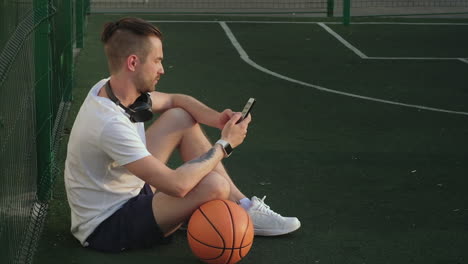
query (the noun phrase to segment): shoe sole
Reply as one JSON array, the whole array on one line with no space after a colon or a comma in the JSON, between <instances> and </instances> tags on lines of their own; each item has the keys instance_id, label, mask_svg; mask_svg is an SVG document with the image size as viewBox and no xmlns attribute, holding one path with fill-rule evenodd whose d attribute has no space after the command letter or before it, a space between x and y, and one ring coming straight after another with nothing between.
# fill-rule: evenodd
<instances>
[{"instance_id":1,"label":"shoe sole","mask_svg":"<svg viewBox=\"0 0 468 264\"><path fill-rule=\"evenodd\" d=\"M300 227L300 225L295 228L291 230L289 230L285 232L284 230L268 229L256 229L254 230L254 234L257 236L278 236L288 234L293 232L299 229Z\"/></svg>"}]
</instances>

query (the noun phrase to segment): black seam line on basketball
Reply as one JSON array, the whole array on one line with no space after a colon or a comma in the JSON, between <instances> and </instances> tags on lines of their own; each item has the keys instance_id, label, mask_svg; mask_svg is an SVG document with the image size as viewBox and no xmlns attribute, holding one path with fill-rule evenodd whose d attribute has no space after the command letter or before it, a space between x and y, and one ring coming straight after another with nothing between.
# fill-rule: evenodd
<instances>
[{"instance_id":1,"label":"black seam line on basketball","mask_svg":"<svg viewBox=\"0 0 468 264\"><path fill-rule=\"evenodd\" d=\"M210 224L217 233L222 240L223 244L223 248L225 248L226 244L224 238L221 234L217 229L215 226L206 215L203 211L201 207L199 208L198 209Z\"/></svg>"},{"instance_id":2,"label":"black seam line on basketball","mask_svg":"<svg viewBox=\"0 0 468 264\"><path fill-rule=\"evenodd\" d=\"M245 248L251 245L251 243L250 243L247 245L241 247L235 248L224 248L210 245L201 241L196 238L189 232L188 234L189 234L191 238L192 238L201 244L203 244L205 246L217 249L233 250L237 250ZM220 256L216 257L217 258Z\"/></svg>"},{"instance_id":3,"label":"black seam line on basketball","mask_svg":"<svg viewBox=\"0 0 468 264\"><path fill-rule=\"evenodd\" d=\"M224 238L217 229L214 225L206 215L201 208L201 205L198 209L202 214L205 218L210 224L217 233L221 239L223 243L223 249L219 256L217 256L217 258L223 255L225 250L226 242L225 244ZM203 244L205 244L201 242L201 241L199 242Z\"/></svg>"},{"instance_id":4,"label":"black seam line on basketball","mask_svg":"<svg viewBox=\"0 0 468 264\"><path fill-rule=\"evenodd\" d=\"M250 243L244 246L235 248L233 247L229 248L225 248L216 246L210 245L201 241L196 238L189 232L188 233L190 236L191 237L195 240L201 244L205 245L205 246L217 249L234 250L238 249L242 249L250 246L253 243Z\"/></svg>"},{"instance_id":5,"label":"black seam line on basketball","mask_svg":"<svg viewBox=\"0 0 468 264\"><path fill-rule=\"evenodd\" d=\"M243 236L241 242L240 246L241 245L242 245L244 241L245 237L247 233L248 228L250 224L250 218L247 212L245 211L247 218L248 222L245 230L244 231ZM241 250L239 250L239 256L242 260L243 259Z\"/></svg>"},{"instance_id":6,"label":"black seam line on basketball","mask_svg":"<svg viewBox=\"0 0 468 264\"><path fill-rule=\"evenodd\" d=\"M235 226L233 216L229 206L225 201L221 200L225 205L228 210L228 211L230 215L231 224L232 228L233 235L232 242L232 246L234 246L235 240ZM230 255L226 263L226 264L229 263L232 258L233 254L234 254L234 250L232 250Z\"/></svg>"}]
</instances>

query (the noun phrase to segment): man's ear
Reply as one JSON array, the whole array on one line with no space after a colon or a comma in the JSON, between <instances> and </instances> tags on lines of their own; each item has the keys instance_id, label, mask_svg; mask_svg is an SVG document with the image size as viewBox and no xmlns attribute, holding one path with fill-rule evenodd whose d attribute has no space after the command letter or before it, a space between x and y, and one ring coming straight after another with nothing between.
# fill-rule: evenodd
<instances>
[{"instance_id":1,"label":"man's ear","mask_svg":"<svg viewBox=\"0 0 468 264\"><path fill-rule=\"evenodd\" d=\"M128 70L134 72L136 69L137 64L138 66L139 61L137 56L133 54L129 56L128 56L126 61L126 65Z\"/></svg>"}]
</instances>

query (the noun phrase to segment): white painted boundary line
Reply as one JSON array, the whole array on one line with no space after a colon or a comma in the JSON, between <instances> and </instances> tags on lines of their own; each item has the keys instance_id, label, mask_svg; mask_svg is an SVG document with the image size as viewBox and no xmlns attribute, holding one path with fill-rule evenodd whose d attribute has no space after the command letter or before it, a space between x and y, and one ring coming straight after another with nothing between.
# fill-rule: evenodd
<instances>
[{"instance_id":1,"label":"white painted boundary line","mask_svg":"<svg viewBox=\"0 0 468 264\"><path fill-rule=\"evenodd\" d=\"M225 21L221 20L217 21L209 20L198 21L188 20L150 20L147 22L154 23L218 23L222 22L229 23L244 23L267 24L316 24L320 23L327 24L342 24L342 22L324 22L302 21L247 21L249 20L243 21ZM417 22L411 23L413 22L354 22L351 24L374 25L451 25L468 26L468 23L423 23Z\"/></svg>"},{"instance_id":2,"label":"white painted boundary line","mask_svg":"<svg viewBox=\"0 0 468 264\"><path fill-rule=\"evenodd\" d=\"M443 23L435 23L428 22L430 23L418 22L352 22L352 24L367 25L451 25L456 26L454 25L461 26L468 26L468 23L449 23L451 22ZM329 24L342 24L342 22L324 22L322 23Z\"/></svg>"},{"instance_id":3,"label":"white painted boundary line","mask_svg":"<svg viewBox=\"0 0 468 264\"><path fill-rule=\"evenodd\" d=\"M230 29L225 22L218 22L221 26L234 47L240 55L241 59L253 67L263 72L284 80L319 90L326 92L332 93L365 100L406 107L419 109L424 110L454 114L464 115L468 116L468 112L455 111L424 106L420 105L402 103L398 102L381 99L359 95L335 90L329 89L321 86L315 85L297 80L280 74L272 71L259 65L250 59L248 55L237 40Z\"/></svg>"},{"instance_id":4,"label":"white painted boundary line","mask_svg":"<svg viewBox=\"0 0 468 264\"><path fill-rule=\"evenodd\" d=\"M330 28L324 24L322 23L318 23L318 25L322 27L324 29L339 41L345 46L359 56L360 58L365 59L370 58L362 52L351 44Z\"/></svg>"},{"instance_id":5,"label":"white painted boundary line","mask_svg":"<svg viewBox=\"0 0 468 264\"><path fill-rule=\"evenodd\" d=\"M152 23L219 23L219 21L205 20L198 20L200 21L194 20L147 20L147 22Z\"/></svg>"},{"instance_id":6,"label":"white painted boundary line","mask_svg":"<svg viewBox=\"0 0 468 264\"><path fill-rule=\"evenodd\" d=\"M366 55L347 41L337 33L327 26L325 24L343 24L340 22L326 22L288 21L217 21L207 20L201 21L179 20L151 20L147 22L154 23L227 23L245 23L268 24L317 24L326 30L330 34L340 41L344 45L351 50L362 59L379 60L456 60L468 64L468 59L461 58L443 57L370 57ZM423 23L417 22L413 23L409 22L355 22L352 24L371 25L447 25L468 26L468 23Z\"/></svg>"},{"instance_id":7,"label":"white painted boundary line","mask_svg":"<svg viewBox=\"0 0 468 264\"><path fill-rule=\"evenodd\" d=\"M376 60L455 60L463 62L468 64L468 62L463 59L450 57L369 57L352 45L337 33L323 23L318 23L319 27L320 26L339 41L345 46L356 54L361 58L363 59Z\"/></svg>"},{"instance_id":8,"label":"white painted boundary line","mask_svg":"<svg viewBox=\"0 0 468 264\"><path fill-rule=\"evenodd\" d=\"M363 59L378 60L450 60L454 61L454 60L463 62L464 63L468 64L468 60L466 59L461 58L441 57L369 57Z\"/></svg>"},{"instance_id":9,"label":"white painted boundary line","mask_svg":"<svg viewBox=\"0 0 468 264\"><path fill-rule=\"evenodd\" d=\"M444 57L368 57L368 59L388 60L460 60L460 58Z\"/></svg>"}]
</instances>

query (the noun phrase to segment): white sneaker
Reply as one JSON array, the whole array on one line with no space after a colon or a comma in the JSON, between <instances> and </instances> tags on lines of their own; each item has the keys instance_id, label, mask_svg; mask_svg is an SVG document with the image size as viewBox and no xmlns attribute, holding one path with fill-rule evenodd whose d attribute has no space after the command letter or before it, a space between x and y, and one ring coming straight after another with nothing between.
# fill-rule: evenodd
<instances>
[{"instance_id":1,"label":"white sneaker","mask_svg":"<svg viewBox=\"0 0 468 264\"><path fill-rule=\"evenodd\" d=\"M269 206L264 203L266 196L261 199L254 196L251 200L252 201L252 205L247 211L251 217L254 224L254 234L261 236L276 236L290 233L300 228L301 225L299 220L295 217L284 217L277 213L271 210Z\"/></svg>"}]
</instances>

